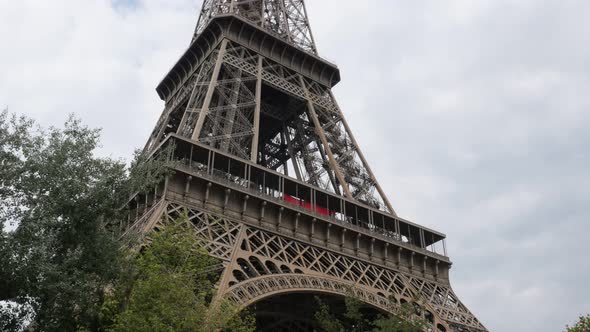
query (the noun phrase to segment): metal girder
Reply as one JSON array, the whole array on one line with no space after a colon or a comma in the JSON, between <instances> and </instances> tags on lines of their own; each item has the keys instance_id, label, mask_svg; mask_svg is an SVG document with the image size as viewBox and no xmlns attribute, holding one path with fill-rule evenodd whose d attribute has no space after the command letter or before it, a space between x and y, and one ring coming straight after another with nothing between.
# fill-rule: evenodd
<instances>
[{"instance_id":1,"label":"metal girder","mask_svg":"<svg viewBox=\"0 0 590 332\"><path fill-rule=\"evenodd\" d=\"M375 307L388 312L396 312L402 302L418 301L424 309L422 313L432 315L434 324L448 327L447 331L466 331L481 332L487 330L460 301L448 284L440 283L377 265L329 250L244 224L229 217L212 213L181 203L162 200L130 227L127 233L136 233L148 239L151 230L161 228L184 215L188 218L190 229L197 241L213 256L223 261L225 268L219 283L219 298L223 297L244 308L263 298L285 293L313 292L346 296L353 292L356 297ZM452 325L458 326L457 330L451 329Z\"/></svg>"},{"instance_id":2,"label":"metal girder","mask_svg":"<svg viewBox=\"0 0 590 332\"><path fill-rule=\"evenodd\" d=\"M168 105L148 144L151 148L165 137L165 131L171 131L274 169L280 164L284 164L282 171L287 174L289 170L286 160L278 159L270 160L274 156L291 156L291 166L299 179L336 193L342 193L346 196L396 215L359 148L329 88L315 82L241 45L226 39L200 66L193 77ZM269 143L281 139L282 134L291 144L286 144L278 150ZM273 120L262 121L262 117Z\"/></svg>"},{"instance_id":3,"label":"metal girder","mask_svg":"<svg viewBox=\"0 0 590 332\"><path fill-rule=\"evenodd\" d=\"M443 272L447 277L439 278L439 260L432 264L426 255L421 258L422 270L415 264L413 250L403 255L406 266L402 266L402 245L388 259L388 244L384 245L382 258L374 260L375 227L373 213L395 216L395 212L362 153L331 90L340 77L336 67L318 57L303 0L204 0L191 46L159 88L158 93L166 99L166 106L143 151L151 153L173 132L177 138L191 141L189 166L192 161L194 146L209 145L209 160L197 162L199 171L188 178L182 200L166 197L165 191L157 204L158 186L153 194L154 202L150 205L145 194L144 215L139 216L139 201L136 205L134 222L129 221L127 234L134 233L149 238L149 230L162 227L186 212L196 239L208 250L209 254L222 260L224 269L217 294L243 307L275 294L305 292L347 295L351 291L365 303L393 313L403 301L419 301L433 324L427 331L466 332L483 332L488 331L459 300L448 283L448 267ZM372 225L371 232L347 236L347 228L340 229L340 244L330 243L330 224L326 226L325 237L314 235L317 218L313 218L303 241L297 232L300 214L309 212L300 205L298 212L290 211L292 227L286 233L280 226L284 206L280 207L278 216L267 216L273 228L264 228L264 207L279 199L286 183L295 188L292 199L314 205L318 195L326 197L326 208L333 209L335 199L339 205L329 218L346 223L356 220L357 225ZM230 188L224 189L225 199L222 210L209 209L207 203L211 181L206 185L204 197L197 205L188 193L192 176L204 176L201 170L215 164L216 154L225 155L217 160L227 160L227 172L231 172L230 162L245 165L245 179L233 174L223 179L229 184L239 180L239 191L248 188L255 197L261 190L271 190L272 200L260 202L261 211L255 224L245 221L249 196L230 202ZM382 217L383 228L403 243L398 218L387 225ZM295 177L306 184L308 194L297 190L303 185L274 173L262 171L263 167ZM242 206L241 218L225 212L227 204ZM423 230L420 229L418 248L426 248ZM407 241L411 244L416 238L407 225ZM274 187L265 187L264 180L274 178Z\"/></svg>"},{"instance_id":4,"label":"metal girder","mask_svg":"<svg viewBox=\"0 0 590 332\"><path fill-rule=\"evenodd\" d=\"M192 41L194 41L214 17L221 15L233 14L242 18L264 29L269 33L278 37L301 49L316 55L317 51L307 16L305 5L303 0L205 0L201 10Z\"/></svg>"}]
</instances>

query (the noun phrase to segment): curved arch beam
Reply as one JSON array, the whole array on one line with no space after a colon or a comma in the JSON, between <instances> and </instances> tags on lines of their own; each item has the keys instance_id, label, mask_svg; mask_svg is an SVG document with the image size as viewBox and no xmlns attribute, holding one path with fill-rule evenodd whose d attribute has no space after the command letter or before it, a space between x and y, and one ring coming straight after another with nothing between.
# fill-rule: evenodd
<instances>
[{"instance_id":1,"label":"curved arch beam","mask_svg":"<svg viewBox=\"0 0 590 332\"><path fill-rule=\"evenodd\" d=\"M347 296L352 295L367 304L377 309L385 312L394 313L398 312L400 304L394 302L383 296L374 293L364 287L344 282L337 279L313 275L297 274L272 274L252 278L228 288L223 297L240 307L245 308L268 297L288 293L317 293L331 295ZM434 322L434 326L440 324L448 329L447 324L435 317Z\"/></svg>"},{"instance_id":2,"label":"curved arch beam","mask_svg":"<svg viewBox=\"0 0 590 332\"><path fill-rule=\"evenodd\" d=\"M399 307L399 305L382 296L374 294L368 290L358 286L343 282L340 280L318 276L299 274L273 274L271 275L265 275L250 279L230 287L223 296L237 305L244 308L249 306L261 300L271 296L288 293L301 293L310 292L344 296L353 295L362 301L380 310L388 312L396 312Z\"/></svg>"}]
</instances>

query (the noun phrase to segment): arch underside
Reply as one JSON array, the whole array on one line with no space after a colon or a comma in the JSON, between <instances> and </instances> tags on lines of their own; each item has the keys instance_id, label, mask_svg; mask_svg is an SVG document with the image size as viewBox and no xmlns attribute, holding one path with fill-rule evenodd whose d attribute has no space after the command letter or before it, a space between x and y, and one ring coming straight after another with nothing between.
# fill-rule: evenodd
<instances>
[{"instance_id":1,"label":"arch underside","mask_svg":"<svg viewBox=\"0 0 590 332\"><path fill-rule=\"evenodd\" d=\"M349 296L355 297L376 310L383 313L397 313L401 306L400 303L413 301L409 299L402 299L398 301L394 298L389 299L357 285L326 277L292 273L294 274L277 274L261 276L244 281L229 288L222 296L241 308L248 308L266 299L294 294L329 295L335 295L343 298ZM434 326L439 326L439 331L450 331L446 323L438 319L429 311L423 311L423 318L428 321ZM311 327L310 323L300 317L290 316L284 323L296 323L300 331L312 330L302 328L301 325Z\"/></svg>"},{"instance_id":2,"label":"arch underside","mask_svg":"<svg viewBox=\"0 0 590 332\"><path fill-rule=\"evenodd\" d=\"M395 313L401 303L415 301L423 307L425 315L433 324L433 331L481 332L486 330L459 300L448 284L438 283L333 252L254 227L228 217L208 212L204 207L188 208L185 203L164 201L157 204L150 217L141 218L129 229L144 235L153 228L159 228L186 213L195 237L208 251L211 255L223 261L225 268L219 287L219 294L241 307L247 307L267 298L284 294L309 293L342 296L353 295L378 310Z\"/></svg>"},{"instance_id":3,"label":"arch underside","mask_svg":"<svg viewBox=\"0 0 590 332\"><path fill-rule=\"evenodd\" d=\"M346 299L344 296L306 291L299 293L279 293L264 298L248 306L248 312L254 314L256 318L257 332L296 332L319 331L323 330L320 323L316 318L317 313L320 312L322 304L330 307L330 315L336 319L344 318L347 313ZM365 318L370 321L384 313L370 305L359 308Z\"/></svg>"},{"instance_id":4,"label":"arch underside","mask_svg":"<svg viewBox=\"0 0 590 332\"><path fill-rule=\"evenodd\" d=\"M233 286L228 289L223 296L237 305L245 308L267 297L295 293L307 293L346 296L353 296L374 307L385 312L396 312L399 307L397 303L360 287L335 279L310 275L291 273L293 274L275 274L262 276L247 280Z\"/></svg>"}]
</instances>

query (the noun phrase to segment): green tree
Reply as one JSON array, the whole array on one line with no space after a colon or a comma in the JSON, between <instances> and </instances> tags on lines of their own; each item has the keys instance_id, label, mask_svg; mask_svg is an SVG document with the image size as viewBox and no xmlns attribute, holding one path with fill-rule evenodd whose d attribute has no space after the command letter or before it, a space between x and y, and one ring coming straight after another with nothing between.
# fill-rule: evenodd
<instances>
[{"instance_id":1,"label":"green tree","mask_svg":"<svg viewBox=\"0 0 590 332\"><path fill-rule=\"evenodd\" d=\"M122 221L125 211L121 210L131 193L139 191L156 181L164 171L162 163L145 163L138 159L131 171L123 161L95 156L99 144L100 131L83 126L78 119L70 117L63 128L40 129L31 119L14 116L5 111L0 114L0 225L13 224L14 231L0 233L0 300L11 305L0 310L3 320L17 322L6 328L18 329L18 325L32 320L35 329L46 331L73 331L81 329L99 330L99 309L102 304L107 286L116 280L121 272L121 259L120 244L108 226Z\"/></svg>"},{"instance_id":2,"label":"green tree","mask_svg":"<svg viewBox=\"0 0 590 332\"><path fill-rule=\"evenodd\" d=\"M345 298L345 312L339 315L333 312L329 306L316 297L319 307L315 315L316 321L321 331L330 332L358 332L362 331L385 332L422 332L426 326L427 322L418 315L415 307L407 303L402 304L399 310L396 314L379 315L368 315L371 311L369 307L359 299L353 296L349 296Z\"/></svg>"},{"instance_id":3,"label":"green tree","mask_svg":"<svg viewBox=\"0 0 590 332\"><path fill-rule=\"evenodd\" d=\"M326 304L322 302L320 298L316 296L315 299L319 306L319 310L315 313L315 318L318 323L319 327L322 331L329 332L339 332L344 331L344 327L342 322L330 311L330 307Z\"/></svg>"},{"instance_id":4,"label":"green tree","mask_svg":"<svg viewBox=\"0 0 590 332\"><path fill-rule=\"evenodd\" d=\"M244 332L254 331L254 319L248 315L240 315L237 310L227 303L211 307L210 302L214 294L213 284L218 278L219 262L211 257L196 243L186 218L182 218L175 223L152 235L151 243L134 261L135 271L133 280L126 285L120 285L123 298L118 301L123 307L123 311L114 317L112 331L207 331L222 330Z\"/></svg>"},{"instance_id":5,"label":"green tree","mask_svg":"<svg viewBox=\"0 0 590 332\"><path fill-rule=\"evenodd\" d=\"M590 332L590 315L585 315L587 316L583 316L579 317L578 321L572 327L568 326L566 326L566 332Z\"/></svg>"},{"instance_id":6,"label":"green tree","mask_svg":"<svg viewBox=\"0 0 590 332\"><path fill-rule=\"evenodd\" d=\"M402 304L398 313L385 316L383 316L374 321L374 332L422 332L426 326L426 321L416 315L416 309L411 305L407 303Z\"/></svg>"}]
</instances>

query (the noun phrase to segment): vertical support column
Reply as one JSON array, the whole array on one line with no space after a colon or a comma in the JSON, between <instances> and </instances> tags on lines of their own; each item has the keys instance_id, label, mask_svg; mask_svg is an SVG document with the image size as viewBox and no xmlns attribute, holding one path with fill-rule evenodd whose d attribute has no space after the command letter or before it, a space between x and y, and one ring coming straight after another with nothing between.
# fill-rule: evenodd
<instances>
[{"instance_id":1,"label":"vertical support column","mask_svg":"<svg viewBox=\"0 0 590 332\"><path fill-rule=\"evenodd\" d=\"M284 25L280 27L284 29L287 33L287 40L292 43L293 39L291 30L289 26L289 22L287 18L289 17L289 12L286 10L284 1L277 1L279 7L278 9L280 12L280 16L275 13L273 14L279 17L283 16L283 20L279 20L279 25Z\"/></svg>"},{"instance_id":2,"label":"vertical support column","mask_svg":"<svg viewBox=\"0 0 590 332\"><path fill-rule=\"evenodd\" d=\"M236 236L235 243L230 256L229 264L226 265L219 282L219 286L213 300L211 307L219 305L224 296L226 291L229 287L229 281L231 278L234 267L237 267L237 255L240 250L240 243L246 239L246 233L247 225L242 224ZM249 241L244 241L247 243Z\"/></svg>"},{"instance_id":3,"label":"vertical support column","mask_svg":"<svg viewBox=\"0 0 590 332\"><path fill-rule=\"evenodd\" d=\"M177 134L182 135L184 127L188 119L189 115L193 110L191 109L193 105L196 96L201 87L199 85L197 80L201 77L201 73L206 65L206 59L200 66L197 73L193 73L196 77L189 100L186 107L182 118L177 130Z\"/></svg>"},{"instance_id":4,"label":"vertical support column","mask_svg":"<svg viewBox=\"0 0 590 332\"><path fill-rule=\"evenodd\" d=\"M423 228L422 230L421 228L419 232L420 240L420 247L422 248L426 248L425 241L425 237Z\"/></svg>"},{"instance_id":5,"label":"vertical support column","mask_svg":"<svg viewBox=\"0 0 590 332\"><path fill-rule=\"evenodd\" d=\"M280 231L280 229L282 221L282 217L284 209L284 207L280 207L279 209L277 222L276 226L276 230L279 231Z\"/></svg>"},{"instance_id":6,"label":"vertical support column","mask_svg":"<svg viewBox=\"0 0 590 332\"><path fill-rule=\"evenodd\" d=\"M212 186L212 183L210 182L208 182L206 186L206 188L203 202L203 206L205 206L208 202L210 194L210 190Z\"/></svg>"},{"instance_id":7,"label":"vertical support column","mask_svg":"<svg viewBox=\"0 0 590 332\"><path fill-rule=\"evenodd\" d=\"M209 108L212 97L215 89L217 85L217 82L223 61L224 56L226 51L228 40L224 39L221 44L220 48L212 75L204 101L203 106L200 112L199 111L199 116L192 135L192 140L198 141L205 119L209 112Z\"/></svg>"},{"instance_id":8,"label":"vertical support column","mask_svg":"<svg viewBox=\"0 0 590 332\"><path fill-rule=\"evenodd\" d=\"M280 137L281 141L281 149L282 151L287 150L287 146L284 133L281 131ZM284 160L283 163L283 171L284 175L289 176L289 170L287 162L287 160Z\"/></svg>"},{"instance_id":9,"label":"vertical support column","mask_svg":"<svg viewBox=\"0 0 590 332\"><path fill-rule=\"evenodd\" d=\"M438 260L436 260L435 263L435 279L439 280L438 279L439 273L439 265L440 261Z\"/></svg>"},{"instance_id":10,"label":"vertical support column","mask_svg":"<svg viewBox=\"0 0 590 332\"><path fill-rule=\"evenodd\" d=\"M228 204L230 195L231 193L231 188L230 190L229 188L225 190L224 201L222 211L223 214L224 212L224 215Z\"/></svg>"},{"instance_id":11,"label":"vertical support column","mask_svg":"<svg viewBox=\"0 0 590 332\"><path fill-rule=\"evenodd\" d=\"M257 162L258 148L259 134L261 106L261 99L262 77L262 71L263 57L258 55L257 79L255 96L256 100L256 104L255 108L253 129L254 135L252 140L251 153L251 161L255 163Z\"/></svg>"},{"instance_id":12,"label":"vertical support column","mask_svg":"<svg viewBox=\"0 0 590 332\"><path fill-rule=\"evenodd\" d=\"M336 161L329 145L327 139L319 121L315 108L311 99L310 94L303 78L303 76L299 75L300 82L301 86L305 93L310 117L312 118L316 132L320 139L323 146L328 157L331 168L333 169L339 182L345 193L346 197L353 199L353 197L347 183L344 179L342 172Z\"/></svg>"},{"instance_id":13,"label":"vertical support column","mask_svg":"<svg viewBox=\"0 0 590 332\"><path fill-rule=\"evenodd\" d=\"M266 201L263 201L261 204L260 214L259 223L261 225L263 224L265 216L265 210L267 203Z\"/></svg>"},{"instance_id":14,"label":"vertical support column","mask_svg":"<svg viewBox=\"0 0 590 332\"><path fill-rule=\"evenodd\" d=\"M301 181L303 180L295 154L292 144L289 131L288 130L287 126L283 124L283 130L287 145L287 150L291 159L297 179Z\"/></svg>"},{"instance_id":15,"label":"vertical support column","mask_svg":"<svg viewBox=\"0 0 590 332\"><path fill-rule=\"evenodd\" d=\"M295 218L293 230L293 236L296 237L297 230L298 230L299 223L299 219L301 215L298 211L298 213L296 213Z\"/></svg>"},{"instance_id":16,"label":"vertical support column","mask_svg":"<svg viewBox=\"0 0 590 332\"><path fill-rule=\"evenodd\" d=\"M247 209L247 203L250 197L249 195L245 195L243 198L243 203L242 207L241 216L243 218Z\"/></svg>"},{"instance_id":17,"label":"vertical support column","mask_svg":"<svg viewBox=\"0 0 590 332\"><path fill-rule=\"evenodd\" d=\"M368 164L355 139L344 117L342 115L341 120L344 126L348 135L355 147L355 149L365 168L367 172L373 180L376 188L384 202L390 213L397 217L397 215L382 189ZM340 113L342 113L331 90L329 92L332 101L337 108Z\"/></svg>"},{"instance_id":18,"label":"vertical support column","mask_svg":"<svg viewBox=\"0 0 590 332\"><path fill-rule=\"evenodd\" d=\"M193 176L188 176L186 179L185 187L183 195L183 197L185 197L189 194L190 190L190 184L193 178L191 177Z\"/></svg>"},{"instance_id":19,"label":"vertical support column","mask_svg":"<svg viewBox=\"0 0 590 332\"><path fill-rule=\"evenodd\" d=\"M305 24L307 28L310 40L311 40L312 48L312 52L315 54L317 54L317 50L315 44L315 42L311 28L309 24L309 23L305 2L302 1L303 14L305 19Z\"/></svg>"}]
</instances>

